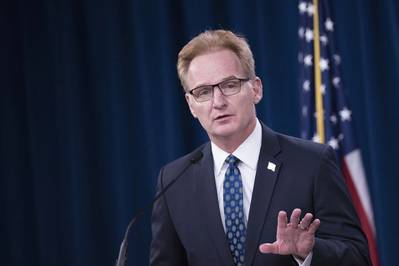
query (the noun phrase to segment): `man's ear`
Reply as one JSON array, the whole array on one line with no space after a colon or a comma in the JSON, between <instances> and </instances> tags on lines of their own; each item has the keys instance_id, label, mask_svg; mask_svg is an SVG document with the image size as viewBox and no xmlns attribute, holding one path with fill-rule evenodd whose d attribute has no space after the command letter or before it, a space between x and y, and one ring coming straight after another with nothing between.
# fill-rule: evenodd
<instances>
[{"instance_id":1,"label":"man's ear","mask_svg":"<svg viewBox=\"0 0 399 266\"><path fill-rule=\"evenodd\" d=\"M193 111L192 105L196 103L193 103L194 100L193 99L188 93L185 93L185 98L188 105L191 113L194 118L197 118L197 114L196 116L194 109Z\"/></svg>"},{"instance_id":2,"label":"man's ear","mask_svg":"<svg viewBox=\"0 0 399 266\"><path fill-rule=\"evenodd\" d=\"M254 103L256 104L260 102L263 97L263 87L261 79L259 77L255 77L255 78L252 83L253 83L254 99Z\"/></svg>"}]
</instances>

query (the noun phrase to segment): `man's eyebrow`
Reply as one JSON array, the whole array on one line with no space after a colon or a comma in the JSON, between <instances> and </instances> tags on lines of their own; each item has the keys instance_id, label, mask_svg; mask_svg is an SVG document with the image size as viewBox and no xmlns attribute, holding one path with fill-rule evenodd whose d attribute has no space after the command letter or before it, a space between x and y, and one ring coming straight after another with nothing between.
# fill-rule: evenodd
<instances>
[{"instance_id":1,"label":"man's eyebrow","mask_svg":"<svg viewBox=\"0 0 399 266\"><path fill-rule=\"evenodd\" d=\"M209 86L213 85L213 86L222 82L230 79L233 79L238 78L234 75L230 75L230 76L224 78L220 80L216 83L211 84L209 83L201 84L193 88L194 89L205 86Z\"/></svg>"}]
</instances>

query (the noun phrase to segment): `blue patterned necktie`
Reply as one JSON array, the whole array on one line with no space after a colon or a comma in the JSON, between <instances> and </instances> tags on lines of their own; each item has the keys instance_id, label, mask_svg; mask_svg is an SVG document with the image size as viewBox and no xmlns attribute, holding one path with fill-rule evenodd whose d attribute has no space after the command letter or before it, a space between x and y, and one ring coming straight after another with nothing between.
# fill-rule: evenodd
<instances>
[{"instance_id":1,"label":"blue patterned necktie","mask_svg":"<svg viewBox=\"0 0 399 266\"><path fill-rule=\"evenodd\" d=\"M238 266L244 265L244 261L246 230L244 219L243 200L243 187L240 172L237 166L239 159L232 155L229 155L225 160L228 165L225 175L223 195L225 221L226 233L229 244L229 248L232 254L235 264Z\"/></svg>"}]
</instances>

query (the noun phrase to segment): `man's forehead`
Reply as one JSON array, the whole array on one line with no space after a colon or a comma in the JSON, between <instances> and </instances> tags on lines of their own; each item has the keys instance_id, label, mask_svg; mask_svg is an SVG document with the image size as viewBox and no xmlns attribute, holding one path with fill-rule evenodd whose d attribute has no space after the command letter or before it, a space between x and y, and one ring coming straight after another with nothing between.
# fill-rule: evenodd
<instances>
[{"instance_id":1,"label":"man's forehead","mask_svg":"<svg viewBox=\"0 0 399 266\"><path fill-rule=\"evenodd\" d=\"M187 83L189 87L193 88L201 85L210 84L214 84L219 82L227 78L232 77L237 77L243 75L243 69L241 65L240 61L236 54L229 50L226 49L214 51L199 55L192 60L188 69L187 76Z\"/></svg>"}]
</instances>

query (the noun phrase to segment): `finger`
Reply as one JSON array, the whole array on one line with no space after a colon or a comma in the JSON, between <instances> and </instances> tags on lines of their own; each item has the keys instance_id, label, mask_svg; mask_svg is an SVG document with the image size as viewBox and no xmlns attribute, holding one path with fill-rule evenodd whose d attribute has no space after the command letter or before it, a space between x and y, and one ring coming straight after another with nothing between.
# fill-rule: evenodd
<instances>
[{"instance_id":1,"label":"finger","mask_svg":"<svg viewBox=\"0 0 399 266\"><path fill-rule=\"evenodd\" d=\"M321 222L320 221L319 219L315 219L309 226L308 232L312 234L316 234L315 233L319 227Z\"/></svg>"},{"instance_id":2,"label":"finger","mask_svg":"<svg viewBox=\"0 0 399 266\"><path fill-rule=\"evenodd\" d=\"M278 245L274 243L264 243L259 246L259 249L261 253L267 253L278 254Z\"/></svg>"},{"instance_id":3,"label":"finger","mask_svg":"<svg viewBox=\"0 0 399 266\"><path fill-rule=\"evenodd\" d=\"M278 223L277 227L280 229L283 229L287 227L287 213L284 211L280 211L278 214Z\"/></svg>"},{"instance_id":4,"label":"finger","mask_svg":"<svg viewBox=\"0 0 399 266\"><path fill-rule=\"evenodd\" d=\"M303 218L299 224L299 226L300 228L305 230L308 229L308 228L311 223L313 219L313 215L310 213L306 213L306 214Z\"/></svg>"},{"instance_id":5,"label":"finger","mask_svg":"<svg viewBox=\"0 0 399 266\"><path fill-rule=\"evenodd\" d=\"M298 227L299 219L301 214L301 210L297 208L295 209L294 209L291 215L290 220L290 224L293 228L297 228Z\"/></svg>"}]
</instances>

